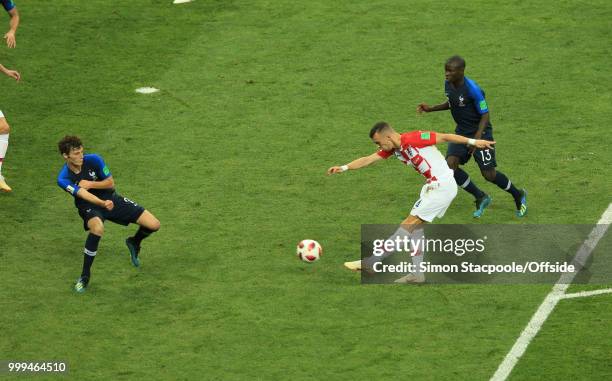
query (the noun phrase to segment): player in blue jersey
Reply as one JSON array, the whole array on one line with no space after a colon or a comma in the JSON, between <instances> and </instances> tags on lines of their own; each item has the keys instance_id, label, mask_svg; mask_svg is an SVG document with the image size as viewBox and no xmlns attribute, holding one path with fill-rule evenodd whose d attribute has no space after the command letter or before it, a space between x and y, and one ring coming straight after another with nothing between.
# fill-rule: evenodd
<instances>
[{"instance_id":1,"label":"player in blue jersey","mask_svg":"<svg viewBox=\"0 0 612 381\"><path fill-rule=\"evenodd\" d=\"M8 148L10 127L9 126L4 115L0 108L0 191L9 192L11 191L11 188L7 185L3 176L2 175L2 165ZM0 66L0 71L6 75L18 81L20 80L20 76L19 72L5 68L1 63Z\"/></svg>"},{"instance_id":2,"label":"player in blue jersey","mask_svg":"<svg viewBox=\"0 0 612 381\"><path fill-rule=\"evenodd\" d=\"M432 106L422 103L417 106L417 113L450 110L456 125L455 133L469 138L493 141L492 129L488 105L485 99L485 94L476 82L464 75L465 65L464 59L458 56L453 56L446 61L445 68L445 93L448 100L444 103ZM470 179L468 174L458 166L465 164L473 155L484 178L512 195L516 206L516 216L523 217L527 212L527 193L524 189L520 190L501 172L496 169L497 165L494 148L477 149L463 145L449 143L446 157L449 167L454 170L454 177L458 185L470 193L475 197L476 211L472 214L476 218L480 217L492 200L490 196L481 191Z\"/></svg>"},{"instance_id":3,"label":"player in blue jersey","mask_svg":"<svg viewBox=\"0 0 612 381\"><path fill-rule=\"evenodd\" d=\"M16 45L16 41L15 36L20 20L19 13L15 4L13 0L0 0L4 8L8 13L10 17L9 27L9 31L3 36L6 41L7 46L10 48L14 48Z\"/></svg>"},{"instance_id":4,"label":"player in blue jersey","mask_svg":"<svg viewBox=\"0 0 612 381\"><path fill-rule=\"evenodd\" d=\"M114 180L107 166L100 155L92 154L84 155L82 142L77 136L65 136L58 144L58 148L64 159L65 163L58 176L57 183L59 187L72 195L79 214L83 221L85 230L89 232L85 243L83 267L82 272L74 287L76 292L85 292L91 277L91 267L97 252L99 242L104 232L104 221L108 220L123 225L134 223L138 224L139 228L135 235L126 239L126 244L130 253L132 264L136 267L140 266L139 256L141 241L160 228L160 222L156 217L144 208L133 201L116 193Z\"/></svg>"}]
</instances>

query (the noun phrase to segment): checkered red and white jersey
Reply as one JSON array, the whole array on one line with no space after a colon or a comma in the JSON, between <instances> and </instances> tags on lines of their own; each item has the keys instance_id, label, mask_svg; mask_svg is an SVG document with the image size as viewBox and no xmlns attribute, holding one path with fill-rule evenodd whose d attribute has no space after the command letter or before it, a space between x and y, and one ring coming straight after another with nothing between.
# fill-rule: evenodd
<instances>
[{"instance_id":1,"label":"checkered red and white jersey","mask_svg":"<svg viewBox=\"0 0 612 381\"><path fill-rule=\"evenodd\" d=\"M380 150L377 152L380 157L386 159L392 155L394 155L406 165L411 165L414 169L425 177L428 183L435 181L443 181L453 179L453 172L448 166L443 156L435 146L436 140L436 133L428 131L413 131L401 134L401 147L390 151L386 151Z\"/></svg>"}]
</instances>

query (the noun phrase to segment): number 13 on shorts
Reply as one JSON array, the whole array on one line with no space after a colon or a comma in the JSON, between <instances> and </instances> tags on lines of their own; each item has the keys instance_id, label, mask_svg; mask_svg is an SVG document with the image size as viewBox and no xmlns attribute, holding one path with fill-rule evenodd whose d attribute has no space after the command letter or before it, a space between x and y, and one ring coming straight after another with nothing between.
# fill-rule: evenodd
<instances>
[{"instance_id":1,"label":"number 13 on shorts","mask_svg":"<svg viewBox=\"0 0 612 381\"><path fill-rule=\"evenodd\" d=\"M480 167L496 167L495 153L495 149L481 149L483 150L478 150L474 152L475 159L478 163Z\"/></svg>"},{"instance_id":2,"label":"number 13 on shorts","mask_svg":"<svg viewBox=\"0 0 612 381\"><path fill-rule=\"evenodd\" d=\"M485 150L480 150L480 154L482 155L482 160L483 162L487 162L491 160L492 156L490 150L491 149L483 149Z\"/></svg>"}]
</instances>

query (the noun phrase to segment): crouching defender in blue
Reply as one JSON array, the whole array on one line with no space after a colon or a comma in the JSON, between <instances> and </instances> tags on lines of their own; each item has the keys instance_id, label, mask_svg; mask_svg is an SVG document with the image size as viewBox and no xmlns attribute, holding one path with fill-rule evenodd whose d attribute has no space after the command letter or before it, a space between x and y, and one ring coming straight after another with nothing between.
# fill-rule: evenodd
<instances>
[{"instance_id":1,"label":"crouching defender in blue","mask_svg":"<svg viewBox=\"0 0 612 381\"><path fill-rule=\"evenodd\" d=\"M99 242L104 232L104 221L108 220L126 226L131 223L135 223L140 226L135 235L126 239L126 244L129 250L132 264L137 268L140 264L138 256L142 240L160 229L160 222L156 217L144 208L133 201L116 193L114 180L108 168L101 157L95 154L84 155L82 141L76 136L65 136L58 144L59 151L66 162L59 173L57 182L60 187L73 196L78 212L84 223L84 229L89 232L85 243L83 267L82 272L74 287L76 292L85 292L91 277L91 267L96 256Z\"/></svg>"}]
</instances>

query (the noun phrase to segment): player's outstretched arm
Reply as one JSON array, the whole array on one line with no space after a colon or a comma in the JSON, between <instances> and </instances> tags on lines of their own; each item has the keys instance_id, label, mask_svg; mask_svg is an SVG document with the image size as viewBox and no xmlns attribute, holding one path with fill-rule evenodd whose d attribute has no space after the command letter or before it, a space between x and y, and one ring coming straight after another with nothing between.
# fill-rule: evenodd
<instances>
[{"instance_id":1,"label":"player's outstretched arm","mask_svg":"<svg viewBox=\"0 0 612 381\"><path fill-rule=\"evenodd\" d=\"M102 200L96 196L92 194L85 189L81 188L80 187L75 196L81 198L93 204L104 208L108 210L112 210L114 206L113 202L110 200Z\"/></svg>"},{"instance_id":2,"label":"player's outstretched arm","mask_svg":"<svg viewBox=\"0 0 612 381\"><path fill-rule=\"evenodd\" d=\"M18 81L20 80L20 74L16 71L8 69L1 64L0 65L0 72L1 72L10 77L13 78Z\"/></svg>"},{"instance_id":3,"label":"player's outstretched arm","mask_svg":"<svg viewBox=\"0 0 612 381\"><path fill-rule=\"evenodd\" d=\"M87 190L90 189L111 189L115 186L113 177L109 175L109 177L105 179L100 181L96 181L82 180L79 182L78 186Z\"/></svg>"},{"instance_id":4,"label":"player's outstretched arm","mask_svg":"<svg viewBox=\"0 0 612 381\"><path fill-rule=\"evenodd\" d=\"M417 112L419 113L423 113L439 111L449 110L450 108L448 101L444 102L444 103L432 106L430 106L425 103L420 103L417 107Z\"/></svg>"},{"instance_id":5,"label":"player's outstretched arm","mask_svg":"<svg viewBox=\"0 0 612 381\"><path fill-rule=\"evenodd\" d=\"M373 154L356 159L345 165L341 166L333 166L328 169L327 174L330 175L344 172L348 170L354 170L362 168L370 165L377 161L384 159L376 153Z\"/></svg>"},{"instance_id":6,"label":"player's outstretched arm","mask_svg":"<svg viewBox=\"0 0 612 381\"><path fill-rule=\"evenodd\" d=\"M453 143L464 144L469 146L473 146L480 149L486 148L493 149L494 147L495 141L490 141L478 139L473 139L458 135L454 134L450 134L436 133L436 144L445 143Z\"/></svg>"},{"instance_id":7,"label":"player's outstretched arm","mask_svg":"<svg viewBox=\"0 0 612 381\"><path fill-rule=\"evenodd\" d=\"M8 48L14 48L16 45L16 40L15 36L20 20L19 13L16 6L8 12L10 16L9 30L4 36Z\"/></svg>"}]
</instances>

